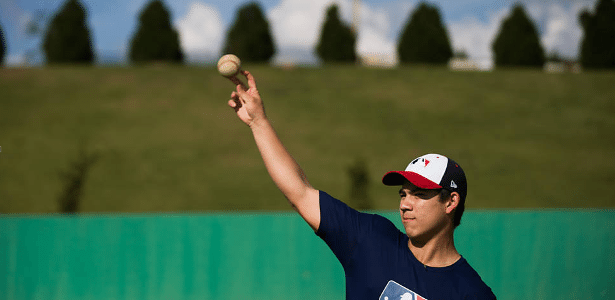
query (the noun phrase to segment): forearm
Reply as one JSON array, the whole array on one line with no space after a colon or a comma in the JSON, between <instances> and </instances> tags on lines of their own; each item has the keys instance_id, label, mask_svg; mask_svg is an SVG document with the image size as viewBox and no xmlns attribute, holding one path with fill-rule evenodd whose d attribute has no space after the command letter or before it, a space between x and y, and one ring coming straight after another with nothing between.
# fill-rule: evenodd
<instances>
[{"instance_id":1,"label":"forearm","mask_svg":"<svg viewBox=\"0 0 615 300\"><path fill-rule=\"evenodd\" d=\"M309 183L303 171L281 142L270 122L266 119L256 122L250 126L258 149L262 157L267 170L276 185L295 208L300 204L299 202L308 197L308 193L313 189Z\"/></svg>"}]
</instances>

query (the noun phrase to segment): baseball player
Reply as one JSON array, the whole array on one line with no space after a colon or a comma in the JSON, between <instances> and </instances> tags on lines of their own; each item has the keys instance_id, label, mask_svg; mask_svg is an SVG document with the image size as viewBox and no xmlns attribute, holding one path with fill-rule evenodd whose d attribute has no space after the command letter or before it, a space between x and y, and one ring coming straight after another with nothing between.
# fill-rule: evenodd
<instances>
[{"instance_id":1,"label":"baseball player","mask_svg":"<svg viewBox=\"0 0 615 300\"><path fill-rule=\"evenodd\" d=\"M399 210L405 233L400 231L392 222L382 216L359 212L327 194L312 187L303 171L281 142L266 115L253 75L247 71L241 71L248 83L247 87L235 78L231 79L237 86L228 103L235 111L240 120L249 126L265 165L272 179L293 207L334 253L343 267L346 279L346 299L495 299L493 292L455 248L453 234L455 228L459 223L463 212L467 188L467 182L461 166L445 156L437 154L428 154L412 160L404 170L387 172L382 180L385 185L399 186Z\"/></svg>"}]
</instances>

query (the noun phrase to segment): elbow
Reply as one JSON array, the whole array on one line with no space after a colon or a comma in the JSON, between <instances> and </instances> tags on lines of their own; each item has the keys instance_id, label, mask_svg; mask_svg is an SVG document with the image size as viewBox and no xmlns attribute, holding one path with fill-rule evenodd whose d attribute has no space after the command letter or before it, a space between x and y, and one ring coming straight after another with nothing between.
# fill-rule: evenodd
<instances>
[{"instance_id":1,"label":"elbow","mask_svg":"<svg viewBox=\"0 0 615 300\"><path fill-rule=\"evenodd\" d=\"M303 206L307 203L314 201L314 199L318 199L319 195L317 190L310 186L306 184L305 188L298 190L293 190L293 192L284 192L284 194L291 206L295 211L300 211Z\"/></svg>"}]
</instances>

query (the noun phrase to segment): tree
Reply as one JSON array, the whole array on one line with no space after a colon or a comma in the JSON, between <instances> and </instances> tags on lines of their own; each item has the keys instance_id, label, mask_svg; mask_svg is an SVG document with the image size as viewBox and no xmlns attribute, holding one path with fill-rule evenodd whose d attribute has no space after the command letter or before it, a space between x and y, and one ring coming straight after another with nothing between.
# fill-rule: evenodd
<instances>
[{"instance_id":1,"label":"tree","mask_svg":"<svg viewBox=\"0 0 615 300\"><path fill-rule=\"evenodd\" d=\"M0 67L1 67L4 61L4 59L6 48L6 43L4 37L4 36L1 25L0 26Z\"/></svg>"},{"instance_id":2,"label":"tree","mask_svg":"<svg viewBox=\"0 0 615 300\"><path fill-rule=\"evenodd\" d=\"M144 62L163 61L181 63L183 60L183 53L180 46L179 33L171 26L170 17L168 10L160 0L153 0L140 12L138 29L131 41L129 53L131 62Z\"/></svg>"},{"instance_id":3,"label":"tree","mask_svg":"<svg viewBox=\"0 0 615 300\"><path fill-rule=\"evenodd\" d=\"M452 58L453 53L447 31L442 22L438 7L422 2L414 11L410 17L405 28L400 37L397 48L398 56L401 63L446 64Z\"/></svg>"},{"instance_id":4,"label":"tree","mask_svg":"<svg viewBox=\"0 0 615 300\"><path fill-rule=\"evenodd\" d=\"M615 1L611 0L598 0L596 6L595 13L592 15L586 10L579 15L579 21L583 28L584 34L580 49L580 61L583 67L590 69L615 68Z\"/></svg>"},{"instance_id":5,"label":"tree","mask_svg":"<svg viewBox=\"0 0 615 300\"><path fill-rule=\"evenodd\" d=\"M258 3L252 2L243 6L238 10L235 21L227 33L226 40L222 51L227 54L231 53L236 55L246 62L266 62L270 60L275 53L275 47L271 33L269 24L264 15Z\"/></svg>"},{"instance_id":6,"label":"tree","mask_svg":"<svg viewBox=\"0 0 615 300\"><path fill-rule=\"evenodd\" d=\"M82 63L91 64L94 59L90 35L89 31L86 24L86 10L78 0L68 0L57 14L53 18L44 37L43 48L48 63Z\"/></svg>"},{"instance_id":7,"label":"tree","mask_svg":"<svg viewBox=\"0 0 615 300\"><path fill-rule=\"evenodd\" d=\"M356 37L350 27L342 22L339 17L338 6L334 4L327 9L325 22L323 24L319 41L316 47L316 52L320 59L326 62L352 62L356 61L357 57L355 50L356 41Z\"/></svg>"},{"instance_id":8,"label":"tree","mask_svg":"<svg viewBox=\"0 0 615 300\"><path fill-rule=\"evenodd\" d=\"M513 66L536 67L542 67L545 61L545 56L543 48L540 43L538 33L535 26L526 14L522 4L515 4L511 15L503 21L498 34L492 45L492 49L495 57L495 66Z\"/></svg>"}]
</instances>

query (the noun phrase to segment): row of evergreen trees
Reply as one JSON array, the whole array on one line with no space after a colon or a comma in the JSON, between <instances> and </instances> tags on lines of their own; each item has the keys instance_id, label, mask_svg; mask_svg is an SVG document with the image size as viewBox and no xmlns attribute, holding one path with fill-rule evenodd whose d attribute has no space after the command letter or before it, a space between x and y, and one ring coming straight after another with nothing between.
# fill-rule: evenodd
<instances>
[{"instance_id":1,"label":"row of evergreen trees","mask_svg":"<svg viewBox=\"0 0 615 300\"><path fill-rule=\"evenodd\" d=\"M400 36L397 47L398 56L401 63L446 64L453 56L451 44L437 7L423 2L413 12ZM68 0L51 21L44 36L43 49L48 63L93 63L94 57L89 30L86 25L87 12L78 0ZM134 63L158 61L182 62L184 57L180 45L178 32L172 27L168 10L160 0L153 0L140 12L138 28L130 43L129 58ZM495 66L542 66L546 60L536 27L525 12L522 4L517 4L509 17L502 22L499 32L492 45ZM275 47L268 23L259 5L253 1L238 10L235 21L228 32L223 48L223 53L234 53L247 62L267 62L275 55ZM579 19L585 33L580 48L580 62L586 68L615 68L615 0L598 0L594 14L585 11L580 14ZM353 62L357 61L356 44L356 33L340 19L337 5L332 5L327 10L319 41L314 51L323 62ZM0 63L5 55L6 43L0 26Z\"/></svg>"}]
</instances>

